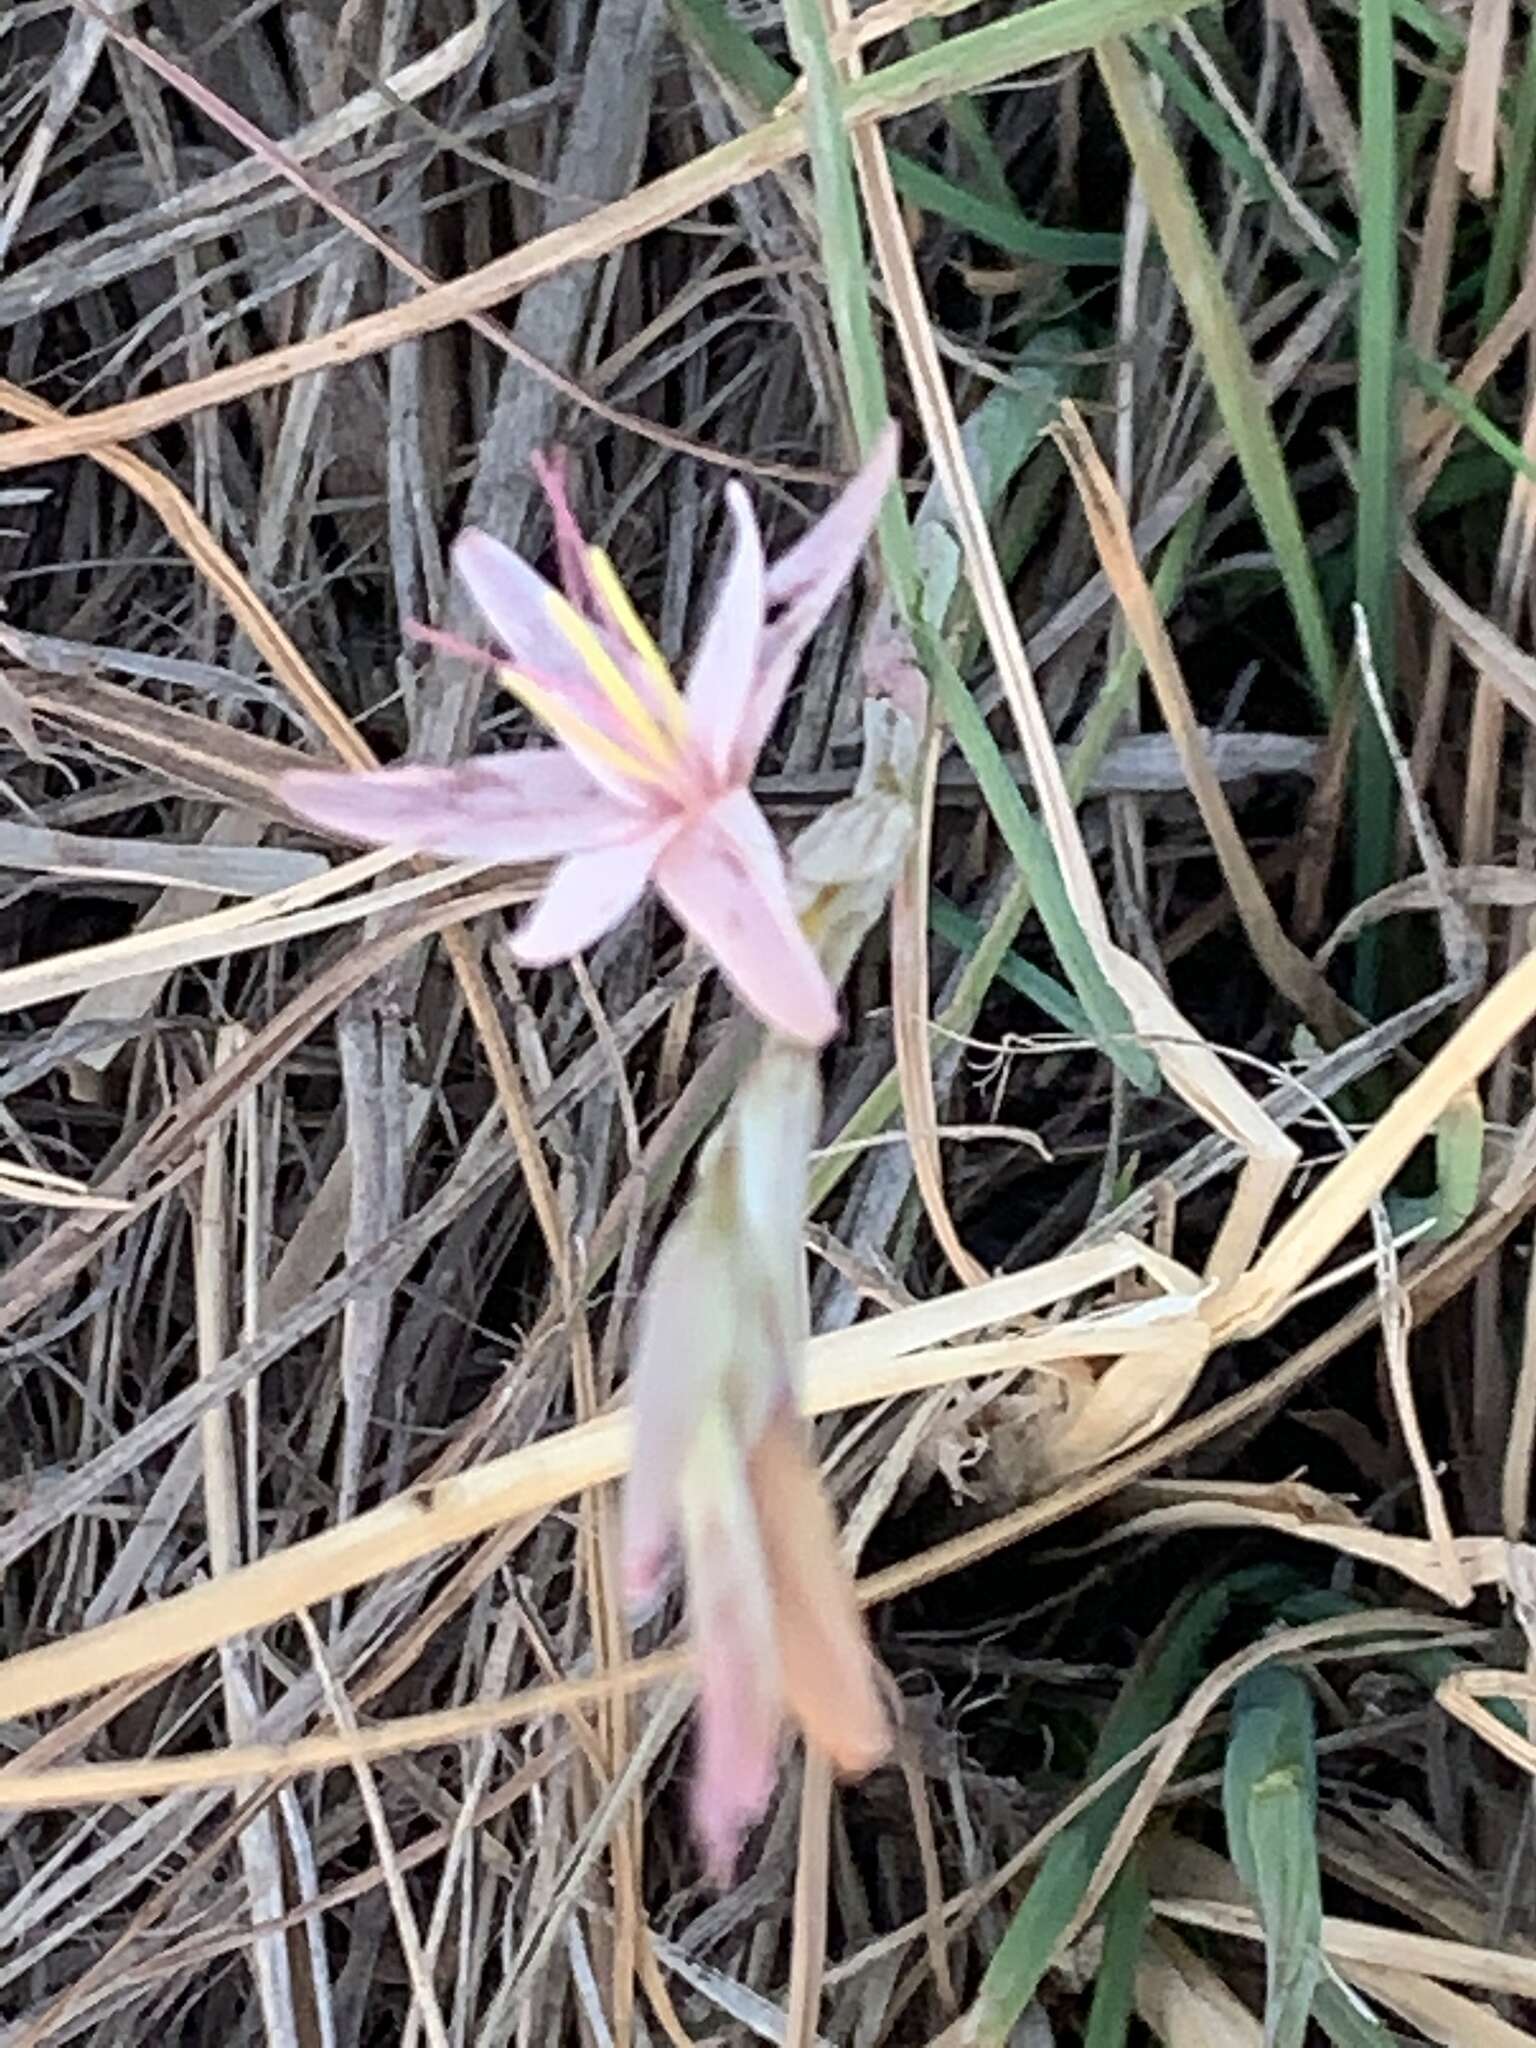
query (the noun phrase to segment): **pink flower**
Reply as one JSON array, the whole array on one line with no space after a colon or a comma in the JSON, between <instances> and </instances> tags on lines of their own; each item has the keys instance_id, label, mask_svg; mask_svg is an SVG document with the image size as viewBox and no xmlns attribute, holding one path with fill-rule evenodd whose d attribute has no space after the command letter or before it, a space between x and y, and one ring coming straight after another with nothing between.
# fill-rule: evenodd
<instances>
[{"instance_id":1,"label":"pink flower","mask_svg":"<svg viewBox=\"0 0 1536 2048\"><path fill-rule=\"evenodd\" d=\"M674 1538L681 1538L700 1679L699 1735L692 1793L694 1826L715 1881L728 1882L741 1837L769 1803L785 1713L847 1774L863 1773L885 1756L891 1735L852 1582L838 1549L832 1517L805 1445L798 1390L808 1325L802 1250L803 1205L808 1156L820 1107L814 1054L779 1039L766 1047L701 1156L693 1197L660 1246L643 1304L632 1384L635 1442L625 1494L623 1564L626 1596L639 1609L651 1605L663 1587Z\"/></svg>"},{"instance_id":2,"label":"pink flower","mask_svg":"<svg viewBox=\"0 0 1536 2048\"><path fill-rule=\"evenodd\" d=\"M553 513L565 596L486 533L467 531L454 547L455 565L511 663L498 665L498 676L559 742L444 767L405 765L367 773L296 771L282 779L283 799L307 820L352 838L450 857L512 863L556 859L555 874L512 942L517 957L532 967L571 957L621 921L652 881L681 923L703 943L743 1001L773 1028L805 1044L823 1044L837 1026L833 991L793 911L781 852L748 786L804 647L857 564L895 466L895 434L888 429L870 459L821 520L770 566L746 494L734 481L725 491L733 532L730 554L682 693L602 552L583 543L554 470L540 470Z\"/></svg>"}]
</instances>

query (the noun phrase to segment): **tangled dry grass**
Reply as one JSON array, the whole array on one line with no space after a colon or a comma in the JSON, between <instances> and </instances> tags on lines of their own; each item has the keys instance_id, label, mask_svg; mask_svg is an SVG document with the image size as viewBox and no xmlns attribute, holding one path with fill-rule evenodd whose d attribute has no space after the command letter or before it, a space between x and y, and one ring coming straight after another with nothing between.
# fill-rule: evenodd
<instances>
[{"instance_id":1,"label":"tangled dry grass","mask_svg":"<svg viewBox=\"0 0 1536 2048\"><path fill-rule=\"evenodd\" d=\"M1058 2043L1536 2040L1531 1811L1533 1334L1531 563L1534 37L1505 4L1181 12L1144 0L1054 0L1024 13L934 5L608 0L107 6L21 0L0 23L0 1570L0 2041ZM897 1762L855 1789L800 1757L735 1889L709 1894L679 1818L689 1679L675 1611L629 1635L615 1597L611 1483L625 1469L626 1322L658 1231L752 1037L655 907L569 970L526 976L507 954L505 915L541 878L354 853L296 829L273 786L295 759L439 758L503 742L522 713L403 636L414 618L472 631L444 547L470 521L540 554L532 456L564 442L581 504L670 655L690 643L725 474L743 474L781 543L849 466L875 390L901 420L925 656L938 685L921 856L850 986L809 1223L818 1447L900 1706ZM815 645L757 793L786 835L852 784L867 597L855 596Z\"/></svg>"}]
</instances>

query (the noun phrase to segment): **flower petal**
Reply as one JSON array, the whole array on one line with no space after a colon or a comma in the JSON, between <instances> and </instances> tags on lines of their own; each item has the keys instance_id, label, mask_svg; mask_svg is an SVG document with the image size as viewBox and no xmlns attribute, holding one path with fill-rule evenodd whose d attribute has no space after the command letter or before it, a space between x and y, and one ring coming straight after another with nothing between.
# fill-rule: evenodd
<instances>
[{"instance_id":1,"label":"flower petal","mask_svg":"<svg viewBox=\"0 0 1536 2048\"><path fill-rule=\"evenodd\" d=\"M754 747L745 761L739 761L738 734L755 687L763 618L764 559L757 524L744 489L734 481L726 486L726 501L733 529L731 552L690 671L687 695L691 727L709 765L719 779L745 779L761 746Z\"/></svg>"},{"instance_id":2,"label":"flower petal","mask_svg":"<svg viewBox=\"0 0 1536 2048\"><path fill-rule=\"evenodd\" d=\"M801 1422L786 1409L773 1419L749 1454L749 1474L772 1591L782 1680L789 1711L804 1732L844 1774L863 1774L881 1761L891 1746L890 1722L876 1683L875 1666L849 1574L841 1559L829 1505L804 1446Z\"/></svg>"},{"instance_id":3,"label":"flower petal","mask_svg":"<svg viewBox=\"0 0 1536 2048\"><path fill-rule=\"evenodd\" d=\"M896 474L897 436L894 425L887 424L862 468L818 521L792 547L769 566L764 583L765 604L773 615L763 629L757 681L738 736L738 760L754 761L778 715L801 652L852 575L870 535L886 491Z\"/></svg>"},{"instance_id":4,"label":"flower petal","mask_svg":"<svg viewBox=\"0 0 1536 2048\"><path fill-rule=\"evenodd\" d=\"M739 995L770 1027L806 1044L822 1045L837 1028L837 1012L832 990L794 914L781 853L757 804L745 790L724 797L678 831L656 863L656 883L678 918L702 941Z\"/></svg>"},{"instance_id":5,"label":"flower petal","mask_svg":"<svg viewBox=\"0 0 1536 2048\"><path fill-rule=\"evenodd\" d=\"M499 664L502 682L534 712L605 789L641 808L664 780L654 759L647 760L647 744L593 664L600 661L615 672L619 689L633 688L625 653L605 628L595 624L516 554L486 533L473 529L460 536L453 549L455 568L513 662ZM583 652L577 637L587 639L592 658Z\"/></svg>"},{"instance_id":6,"label":"flower petal","mask_svg":"<svg viewBox=\"0 0 1536 2048\"><path fill-rule=\"evenodd\" d=\"M545 966L583 951L619 922L643 894L657 858L677 827L671 825L601 850L574 852L557 868L542 896L514 935L510 945L514 956L526 966Z\"/></svg>"},{"instance_id":7,"label":"flower petal","mask_svg":"<svg viewBox=\"0 0 1536 2048\"><path fill-rule=\"evenodd\" d=\"M690 1460L684 1488L684 1523L692 1623L700 1680L698 1743L692 1791L692 1816L713 1882L729 1884L743 1832L763 1815L772 1792L782 1720L781 1691L770 1588L746 1476L737 1447L717 1412L712 1410Z\"/></svg>"},{"instance_id":8,"label":"flower petal","mask_svg":"<svg viewBox=\"0 0 1536 2048\"><path fill-rule=\"evenodd\" d=\"M514 863L547 859L635 835L636 810L608 795L566 750L531 747L507 754L480 756L445 768L407 764L366 772L296 770L280 779L279 794L291 809L310 822L349 839L451 857Z\"/></svg>"},{"instance_id":9,"label":"flower petal","mask_svg":"<svg viewBox=\"0 0 1536 2048\"><path fill-rule=\"evenodd\" d=\"M572 708L589 717L596 689L584 663L556 623L550 600L557 595L550 584L509 547L479 529L467 529L452 548L453 566L497 639L519 666L526 667L545 687L571 693Z\"/></svg>"},{"instance_id":10,"label":"flower petal","mask_svg":"<svg viewBox=\"0 0 1536 2048\"><path fill-rule=\"evenodd\" d=\"M623 1499L622 1574L626 1601L634 1611L646 1611L661 1593L673 1536L680 1515L682 1476L696 1437L730 1363L736 1304L727 1252L710 1217L696 1199L669 1230L656 1255L640 1309L635 1357L629 1381L634 1443Z\"/></svg>"}]
</instances>

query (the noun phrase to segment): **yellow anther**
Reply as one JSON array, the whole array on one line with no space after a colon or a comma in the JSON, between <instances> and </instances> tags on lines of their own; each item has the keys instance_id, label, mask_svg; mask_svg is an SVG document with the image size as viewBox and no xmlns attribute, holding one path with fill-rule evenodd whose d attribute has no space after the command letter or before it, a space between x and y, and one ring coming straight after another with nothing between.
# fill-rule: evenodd
<instances>
[{"instance_id":1,"label":"yellow anther","mask_svg":"<svg viewBox=\"0 0 1536 2048\"><path fill-rule=\"evenodd\" d=\"M659 785L666 779L651 759L635 756L540 685L509 666L502 665L495 671L498 682L514 696L557 738L607 762L628 779Z\"/></svg>"},{"instance_id":2,"label":"yellow anther","mask_svg":"<svg viewBox=\"0 0 1536 2048\"><path fill-rule=\"evenodd\" d=\"M613 618L654 685L662 713L676 740L685 741L688 731L685 702L663 654L642 621L606 552L595 546L587 549L587 566L592 579Z\"/></svg>"},{"instance_id":3,"label":"yellow anther","mask_svg":"<svg viewBox=\"0 0 1536 2048\"><path fill-rule=\"evenodd\" d=\"M626 675L602 643L594 629L560 593L549 592L547 600L553 620L587 668L595 682L647 756L660 767L669 768L676 759L677 747L662 729Z\"/></svg>"}]
</instances>

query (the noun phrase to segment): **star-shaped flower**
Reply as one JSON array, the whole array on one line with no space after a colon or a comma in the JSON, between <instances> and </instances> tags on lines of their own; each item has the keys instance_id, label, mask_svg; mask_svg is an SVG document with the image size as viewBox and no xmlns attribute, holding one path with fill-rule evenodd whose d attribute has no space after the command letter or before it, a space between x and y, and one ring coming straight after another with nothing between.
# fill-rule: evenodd
<instances>
[{"instance_id":1,"label":"star-shaped flower","mask_svg":"<svg viewBox=\"0 0 1536 2048\"><path fill-rule=\"evenodd\" d=\"M570 958L615 926L653 883L681 923L705 946L743 1001L772 1028L804 1044L822 1044L837 1027L833 990L793 911L781 851L748 785L805 645L857 565L895 466L895 434L888 429L870 459L821 519L770 565L746 493L735 481L725 489L733 536L729 556L683 690L678 685L603 552L583 542L552 466L540 469L554 515L564 595L498 540L472 529L456 542L454 564L506 655L495 657L499 677L558 742L440 767L404 765L364 773L296 771L282 779L283 799L305 819L351 838L450 857L513 863L554 858L558 863L544 893L514 937L513 952L530 967Z\"/></svg>"}]
</instances>

